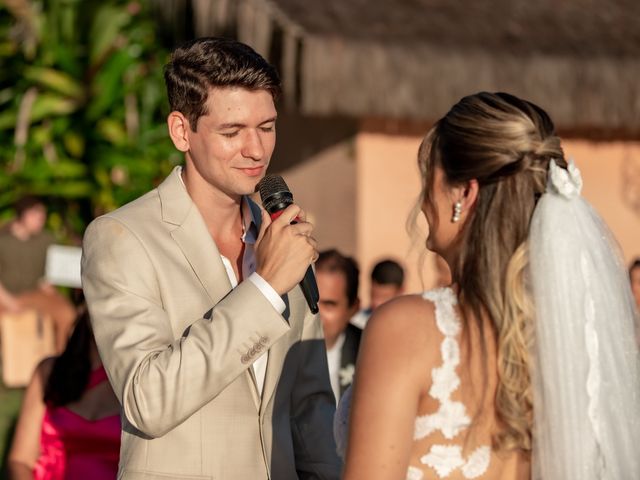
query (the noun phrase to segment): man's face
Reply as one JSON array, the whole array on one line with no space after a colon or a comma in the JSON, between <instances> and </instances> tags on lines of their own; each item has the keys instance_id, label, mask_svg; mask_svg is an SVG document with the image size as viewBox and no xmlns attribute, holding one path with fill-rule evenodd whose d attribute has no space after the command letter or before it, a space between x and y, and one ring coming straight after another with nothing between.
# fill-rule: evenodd
<instances>
[{"instance_id":1,"label":"man's face","mask_svg":"<svg viewBox=\"0 0 640 480\"><path fill-rule=\"evenodd\" d=\"M275 130L276 112L272 96L267 90L253 91L238 87L229 88L212 88L207 99L207 114L199 118L195 132L191 129L187 132L188 144L185 154L190 174L194 174L202 179L217 192L233 198L253 193L257 184L264 176L274 150L276 137Z\"/></svg>"},{"instance_id":2,"label":"man's face","mask_svg":"<svg viewBox=\"0 0 640 480\"><path fill-rule=\"evenodd\" d=\"M375 310L379 306L397 296L402 293L402 288L394 284L381 284L376 282L372 282L370 289L370 306L371 310Z\"/></svg>"},{"instance_id":3,"label":"man's face","mask_svg":"<svg viewBox=\"0 0 640 480\"><path fill-rule=\"evenodd\" d=\"M343 272L323 271L318 269L316 276L319 292L319 313L322 323L325 337L328 347L332 347L337 338L346 328L351 318L357 311L359 306L357 300L353 305L349 305L346 289L346 278Z\"/></svg>"},{"instance_id":4,"label":"man's face","mask_svg":"<svg viewBox=\"0 0 640 480\"><path fill-rule=\"evenodd\" d=\"M36 204L23 212L20 218L20 222L28 231L31 235L40 233L44 227L47 214L45 206L42 204Z\"/></svg>"},{"instance_id":5,"label":"man's face","mask_svg":"<svg viewBox=\"0 0 640 480\"><path fill-rule=\"evenodd\" d=\"M631 286L637 305L640 310L640 267L636 267L631 271L630 276Z\"/></svg>"}]
</instances>

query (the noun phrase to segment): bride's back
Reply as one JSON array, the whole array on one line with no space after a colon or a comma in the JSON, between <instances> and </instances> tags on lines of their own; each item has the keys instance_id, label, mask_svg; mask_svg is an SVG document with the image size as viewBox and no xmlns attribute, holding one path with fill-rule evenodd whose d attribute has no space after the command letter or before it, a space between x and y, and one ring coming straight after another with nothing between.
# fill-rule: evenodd
<instances>
[{"instance_id":1,"label":"bride's back","mask_svg":"<svg viewBox=\"0 0 640 480\"><path fill-rule=\"evenodd\" d=\"M423 393L419 400L410 464L415 471L407 477L412 479L447 478L452 480L474 478L509 479L530 479L530 468L529 455L521 450L497 451L492 448L492 439L503 430L496 414L495 399L498 379L497 368L497 342L494 330L486 318L479 323L468 313L466 322L462 323L462 314L453 291L447 288L428 292L423 295L425 301L435 303L435 314L424 321L423 326L431 344L429 348L440 352L429 365L425 365Z\"/></svg>"}]
</instances>

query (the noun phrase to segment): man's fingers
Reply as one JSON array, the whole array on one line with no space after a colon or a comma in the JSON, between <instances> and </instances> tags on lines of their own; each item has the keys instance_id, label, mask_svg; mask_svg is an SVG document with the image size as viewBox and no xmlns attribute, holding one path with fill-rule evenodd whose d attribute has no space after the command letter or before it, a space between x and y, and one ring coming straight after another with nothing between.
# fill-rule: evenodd
<instances>
[{"instance_id":1,"label":"man's fingers","mask_svg":"<svg viewBox=\"0 0 640 480\"><path fill-rule=\"evenodd\" d=\"M315 238L311 236L308 236L307 239L308 243L317 251L317 242Z\"/></svg>"},{"instance_id":2,"label":"man's fingers","mask_svg":"<svg viewBox=\"0 0 640 480\"><path fill-rule=\"evenodd\" d=\"M305 223L297 223L293 225L290 226L292 234L299 235L308 236L312 233L313 229L313 225L307 222L303 222Z\"/></svg>"},{"instance_id":3,"label":"man's fingers","mask_svg":"<svg viewBox=\"0 0 640 480\"><path fill-rule=\"evenodd\" d=\"M298 216L301 211L301 208L294 204L292 204L282 211L281 215L277 219L273 221L274 225L284 226L291 224L295 219L295 221L299 220Z\"/></svg>"}]
</instances>

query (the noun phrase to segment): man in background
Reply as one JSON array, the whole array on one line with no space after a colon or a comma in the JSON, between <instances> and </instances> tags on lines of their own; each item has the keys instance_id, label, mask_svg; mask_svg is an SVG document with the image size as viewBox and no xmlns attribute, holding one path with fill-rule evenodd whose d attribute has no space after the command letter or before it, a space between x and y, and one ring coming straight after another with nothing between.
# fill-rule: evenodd
<instances>
[{"instance_id":1,"label":"man in background","mask_svg":"<svg viewBox=\"0 0 640 480\"><path fill-rule=\"evenodd\" d=\"M351 318L358 310L360 302L358 296L359 270L355 261L351 258L343 255L334 249L321 252L316 263L316 276L319 293L319 312L324 332L331 386L337 401L352 382L362 331L349 323Z\"/></svg>"},{"instance_id":2,"label":"man in background","mask_svg":"<svg viewBox=\"0 0 640 480\"><path fill-rule=\"evenodd\" d=\"M49 314L53 320L55 331L55 347L57 352L63 351L76 316L76 312L70 301L44 280L47 248L54 243L53 236L44 229L47 213L44 203L36 197L28 196L21 199L15 204L16 218L0 231L0 312L18 313L32 308L42 314Z\"/></svg>"},{"instance_id":3,"label":"man in background","mask_svg":"<svg viewBox=\"0 0 640 480\"><path fill-rule=\"evenodd\" d=\"M369 307L358 312L351 320L352 324L362 329L364 328L372 312L379 306L404 292L404 271L401 265L395 261L388 258L377 263L372 270L371 275L370 298Z\"/></svg>"}]
</instances>

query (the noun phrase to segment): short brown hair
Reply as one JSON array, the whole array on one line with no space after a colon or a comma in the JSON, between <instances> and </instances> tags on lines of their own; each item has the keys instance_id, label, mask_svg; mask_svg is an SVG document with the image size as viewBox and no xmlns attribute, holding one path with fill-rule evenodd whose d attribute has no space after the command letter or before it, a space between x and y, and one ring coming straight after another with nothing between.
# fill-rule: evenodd
<instances>
[{"instance_id":1,"label":"short brown hair","mask_svg":"<svg viewBox=\"0 0 640 480\"><path fill-rule=\"evenodd\" d=\"M371 278L372 282L382 285L393 285L399 288L403 286L404 280L404 271L401 265L397 262L391 259L386 259L378 262L371 271Z\"/></svg>"},{"instance_id":2,"label":"short brown hair","mask_svg":"<svg viewBox=\"0 0 640 480\"><path fill-rule=\"evenodd\" d=\"M168 64L164 67L164 75L170 107L172 111L177 111L186 116L193 131L197 130L197 122L200 117L207 114L206 103L210 87L240 87L250 90L267 90L276 101L281 91L280 80L275 68L249 46L231 39L210 37L204 37L189 42L175 49Z\"/></svg>"},{"instance_id":3,"label":"short brown hair","mask_svg":"<svg viewBox=\"0 0 640 480\"><path fill-rule=\"evenodd\" d=\"M43 200L38 197L31 195L27 195L20 198L16 201L14 205L14 209L16 213L17 218L21 218L26 212L37 206L42 206L40 207L46 208Z\"/></svg>"},{"instance_id":4,"label":"short brown hair","mask_svg":"<svg viewBox=\"0 0 640 480\"><path fill-rule=\"evenodd\" d=\"M349 306L353 306L358 297L359 279L359 269L356 261L352 258L344 255L335 249L329 249L319 253L319 257L315 264L316 271L335 272L339 272L345 274L346 286L346 294Z\"/></svg>"}]
</instances>

